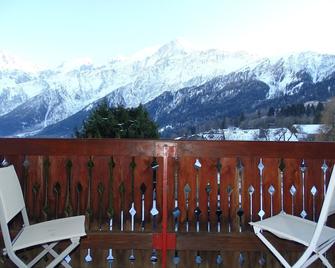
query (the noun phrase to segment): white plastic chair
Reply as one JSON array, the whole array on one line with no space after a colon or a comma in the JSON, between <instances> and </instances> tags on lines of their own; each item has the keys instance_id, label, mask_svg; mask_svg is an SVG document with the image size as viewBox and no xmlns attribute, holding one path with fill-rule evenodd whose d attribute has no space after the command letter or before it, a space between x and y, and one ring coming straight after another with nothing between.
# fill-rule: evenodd
<instances>
[{"instance_id":1,"label":"white plastic chair","mask_svg":"<svg viewBox=\"0 0 335 268\"><path fill-rule=\"evenodd\" d=\"M282 264L285 267L307 267L319 258L327 268L332 266L323 254L335 243L335 229L325 226L327 217L335 212L335 169L333 166L333 169L327 191L318 222L317 223L309 220L303 219L299 217L287 214L283 212L279 214L261 221L255 222L249 222L253 227L255 233L260 239L272 252ZM303 245L306 246L306 250L296 262L293 266L291 266L263 234L263 231L268 231L281 238L294 241Z\"/></svg>"},{"instance_id":2,"label":"white plastic chair","mask_svg":"<svg viewBox=\"0 0 335 268\"><path fill-rule=\"evenodd\" d=\"M0 220L2 233L5 245L4 254L8 254L9 258L19 267L31 267L37 263L43 256L49 253L55 258L52 261L47 267L54 267L60 263L67 268L71 267L68 263L63 260L71 251L79 245L80 237L86 235L84 226L85 216L79 216L48 221L32 225L29 224L27 213L19 181L13 166L0 168ZM44 248L30 263L26 264L16 255L16 251L34 246L40 245ZM24 224L22 228L13 240L11 239L8 224L18 213L22 214ZM70 240L68 247L59 254L53 249L61 240Z\"/></svg>"}]
</instances>

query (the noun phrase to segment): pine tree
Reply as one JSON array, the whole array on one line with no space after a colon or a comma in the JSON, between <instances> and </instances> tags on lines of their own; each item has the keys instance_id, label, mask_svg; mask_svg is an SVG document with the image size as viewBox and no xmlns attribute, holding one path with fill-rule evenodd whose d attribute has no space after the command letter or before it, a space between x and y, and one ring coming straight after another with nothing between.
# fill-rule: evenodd
<instances>
[{"instance_id":1,"label":"pine tree","mask_svg":"<svg viewBox=\"0 0 335 268\"><path fill-rule=\"evenodd\" d=\"M107 99L103 99L97 107L93 109L87 119L83 123L81 129L75 131L75 136L79 138L159 138L157 126L150 118L148 113L142 104L135 108L126 108L121 106L115 107L111 107L108 103Z\"/></svg>"}]
</instances>

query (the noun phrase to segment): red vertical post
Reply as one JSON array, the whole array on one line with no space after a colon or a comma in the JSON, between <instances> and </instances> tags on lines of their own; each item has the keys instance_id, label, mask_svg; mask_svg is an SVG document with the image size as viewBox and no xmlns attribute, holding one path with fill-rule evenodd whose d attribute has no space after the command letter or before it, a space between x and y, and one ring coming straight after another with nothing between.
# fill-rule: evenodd
<instances>
[{"instance_id":1,"label":"red vertical post","mask_svg":"<svg viewBox=\"0 0 335 268\"><path fill-rule=\"evenodd\" d=\"M162 226L162 268L166 268L167 262L167 212L168 208L167 205L168 177L168 172L167 174L168 168L168 153L169 149L168 145L164 145L163 152L163 205Z\"/></svg>"}]
</instances>

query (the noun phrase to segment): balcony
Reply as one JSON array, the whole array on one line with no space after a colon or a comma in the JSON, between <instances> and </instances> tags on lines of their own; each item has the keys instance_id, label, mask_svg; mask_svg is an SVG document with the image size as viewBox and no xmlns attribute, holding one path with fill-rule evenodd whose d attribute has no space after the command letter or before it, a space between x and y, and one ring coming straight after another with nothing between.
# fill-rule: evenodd
<instances>
[{"instance_id":1,"label":"balcony","mask_svg":"<svg viewBox=\"0 0 335 268\"><path fill-rule=\"evenodd\" d=\"M97 139L0 139L0 159L15 166L20 179L30 218L32 222L85 213L88 236L82 240L79 248L71 255L73 267L249 267L281 267L276 260L251 231L248 223L283 211L317 221L335 156L335 143L269 142L225 142L143 140ZM293 261L302 251L302 247L273 237L273 241ZM5 267L13 267L9 260L4 258ZM12 223L13 229L20 224L20 218ZM112 254L115 259L112 263L106 259ZM318 261L313 267L323 267ZM335 220L330 217L329 226ZM133 263L128 259L134 255Z\"/></svg>"}]
</instances>

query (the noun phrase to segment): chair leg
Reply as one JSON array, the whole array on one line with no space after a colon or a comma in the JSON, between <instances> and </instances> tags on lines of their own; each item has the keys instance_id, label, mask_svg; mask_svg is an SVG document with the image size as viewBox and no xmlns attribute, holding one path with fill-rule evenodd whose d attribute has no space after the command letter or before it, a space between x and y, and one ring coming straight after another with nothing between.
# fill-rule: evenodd
<instances>
[{"instance_id":1,"label":"chair leg","mask_svg":"<svg viewBox=\"0 0 335 268\"><path fill-rule=\"evenodd\" d=\"M282 264L284 267L288 268L292 267L290 265L285 259L271 243L264 237L259 228L256 228L254 225L254 229L255 233L260 239L270 250L275 256Z\"/></svg>"},{"instance_id":2,"label":"chair leg","mask_svg":"<svg viewBox=\"0 0 335 268\"><path fill-rule=\"evenodd\" d=\"M51 250L53 250L52 248L57 245L57 242L53 242L55 243L52 243L48 245L43 245L44 250L41 251L33 260L29 262L28 267L32 267L44 256Z\"/></svg>"},{"instance_id":3,"label":"chair leg","mask_svg":"<svg viewBox=\"0 0 335 268\"><path fill-rule=\"evenodd\" d=\"M62 263L62 265L68 268L71 267L71 266L64 261L64 264L62 261L69 253L79 245L79 239L71 239L71 241L72 243L60 254L56 257L55 258L47 267L48 268L52 268L56 266L57 264L62 262ZM54 251L53 253L57 255L56 251L55 253Z\"/></svg>"}]
</instances>

